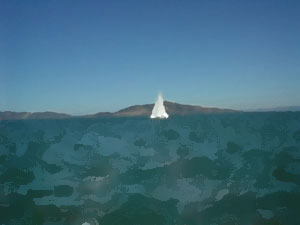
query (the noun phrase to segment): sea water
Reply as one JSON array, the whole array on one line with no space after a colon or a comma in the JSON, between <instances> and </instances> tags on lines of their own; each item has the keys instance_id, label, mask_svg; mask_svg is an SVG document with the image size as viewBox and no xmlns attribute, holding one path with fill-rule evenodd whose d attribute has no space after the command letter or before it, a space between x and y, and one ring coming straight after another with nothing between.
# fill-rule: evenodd
<instances>
[{"instance_id":1,"label":"sea water","mask_svg":"<svg viewBox=\"0 0 300 225\"><path fill-rule=\"evenodd\" d=\"M215 114L187 116L171 116L166 120L154 120L144 117L84 119L0 121L0 224L43 224L47 225L62 224L75 225L80 224L127 225L184 224L188 225L201 224L300 224L300 112L283 112L279 113L255 113Z\"/></svg>"}]
</instances>

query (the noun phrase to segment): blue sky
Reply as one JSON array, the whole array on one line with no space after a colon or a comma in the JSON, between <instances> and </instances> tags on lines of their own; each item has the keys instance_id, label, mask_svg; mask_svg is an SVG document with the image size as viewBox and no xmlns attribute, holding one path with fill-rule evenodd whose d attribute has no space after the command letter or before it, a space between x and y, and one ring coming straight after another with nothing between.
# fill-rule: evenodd
<instances>
[{"instance_id":1,"label":"blue sky","mask_svg":"<svg viewBox=\"0 0 300 225\"><path fill-rule=\"evenodd\" d=\"M162 91L165 99L181 103L237 109L249 109L296 105L300 104L300 1L277 0L271 1L258 0L244 1L238 0L218 1L214 0L202 1L131 1L30 1L2 0L0 4L0 111L10 110L17 111L55 111L76 114L94 113L101 111L114 111L130 105L154 102L158 91Z\"/></svg>"}]
</instances>

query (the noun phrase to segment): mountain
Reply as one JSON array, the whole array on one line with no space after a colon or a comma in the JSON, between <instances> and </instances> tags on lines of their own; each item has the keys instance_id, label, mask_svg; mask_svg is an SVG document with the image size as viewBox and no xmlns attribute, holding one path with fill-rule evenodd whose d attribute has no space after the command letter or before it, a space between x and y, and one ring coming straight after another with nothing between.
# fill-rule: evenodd
<instances>
[{"instance_id":1,"label":"mountain","mask_svg":"<svg viewBox=\"0 0 300 225\"><path fill-rule=\"evenodd\" d=\"M73 116L66 114L62 113L50 112L37 112L33 113L27 112L12 112L10 111L0 112L0 120L10 120L33 119L55 119L78 118L87 118L110 117L121 117L144 116L150 116L153 108L154 104L145 104L143 105L136 105L125 108L113 113L107 112L101 112L94 114L85 115L79 116ZM227 109L213 108L191 105L187 105L175 103L173 102L165 101L164 104L167 112L170 116L175 115L188 115L197 114L220 113L230 113L241 112L235 110Z\"/></svg>"},{"instance_id":2,"label":"mountain","mask_svg":"<svg viewBox=\"0 0 300 225\"><path fill-rule=\"evenodd\" d=\"M126 108L114 113L114 116L121 117L126 116L124 117L131 116L150 116L153 108L154 106L154 104L146 104L144 105L137 105L131 106L127 108Z\"/></svg>"},{"instance_id":3,"label":"mountain","mask_svg":"<svg viewBox=\"0 0 300 225\"><path fill-rule=\"evenodd\" d=\"M91 118L106 117L112 117L114 113L108 112L99 112L95 114L90 114L78 116L75 117L79 118Z\"/></svg>"},{"instance_id":4,"label":"mountain","mask_svg":"<svg viewBox=\"0 0 300 225\"><path fill-rule=\"evenodd\" d=\"M168 114L171 116L174 115L187 115L198 114L219 113L227 113L242 112L236 110L226 109L212 108L199 106L189 105L185 105L167 101L164 101L164 105ZM154 104L146 104L142 105L136 105L125 108L118 111L114 113L100 113L88 115L81 116L81 117L90 118L103 117L107 116L114 117L121 117L142 116L148 116L150 117Z\"/></svg>"},{"instance_id":5,"label":"mountain","mask_svg":"<svg viewBox=\"0 0 300 225\"><path fill-rule=\"evenodd\" d=\"M263 108L255 110L253 111L264 112L285 112L289 111L291 112L300 111L300 106L286 106L288 107L283 107L267 108Z\"/></svg>"},{"instance_id":6,"label":"mountain","mask_svg":"<svg viewBox=\"0 0 300 225\"><path fill-rule=\"evenodd\" d=\"M50 112L37 112L33 113L27 112L16 112L6 111L4 112L0 112L0 120L13 120L32 119L63 119L70 118L73 116L66 114L62 113Z\"/></svg>"},{"instance_id":7,"label":"mountain","mask_svg":"<svg viewBox=\"0 0 300 225\"><path fill-rule=\"evenodd\" d=\"M187 105L175 103L167 101L165 101L164 104L167 112L172 115L187 115L192 114L211 113L228 113L241 112L241 111L229 109L223 109L212 107L206 107L191 105Z\"/></svg>"},{"instance_id":8,"label":"mountain","mask_svg":"<svg viewBox=\"0 0 300 225\"><path fill-rule=\"evenodd\" d=\"M213 108L199 106L191 105L187 105L175 103L174 102L164 101L164 105L166 109L166 111L170 116L175 115L188 115L197 114L218 113L229 113L240 112L238 111L229 109L225 109ZM150 116L153 108L154 104L146 104L144 105L137 105L126 108L119 111L113 114L113 116Z\"/></svg>"}]
</instances>

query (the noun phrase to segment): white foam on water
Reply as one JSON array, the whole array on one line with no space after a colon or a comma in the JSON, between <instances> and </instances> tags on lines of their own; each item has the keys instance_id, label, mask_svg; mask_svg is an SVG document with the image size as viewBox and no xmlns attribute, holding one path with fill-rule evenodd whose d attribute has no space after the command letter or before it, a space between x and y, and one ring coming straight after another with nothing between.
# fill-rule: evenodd
<instances>
[{"instance_id":1,"label":"white foam on water","mask_svg":"<svg viewBox=\"0 0 300 225\"><path fill-rule=\"evenodd\" d=\"M268 210L260 209L255 210L265 219L271 219L274 215L274 213L272 211Z\"/></svg>"},{"instance_id":2,"label":"white foam on water","mask_svg":"<svg viewBox=\"0 0 300 225\"><path fill-rule=\"evenodd\" d=\"M215 198L217 201L221 200L223 197L229 193L229 190L227 189L224 189L220 190L217 194Z\"/></svg>"}]
</instances>

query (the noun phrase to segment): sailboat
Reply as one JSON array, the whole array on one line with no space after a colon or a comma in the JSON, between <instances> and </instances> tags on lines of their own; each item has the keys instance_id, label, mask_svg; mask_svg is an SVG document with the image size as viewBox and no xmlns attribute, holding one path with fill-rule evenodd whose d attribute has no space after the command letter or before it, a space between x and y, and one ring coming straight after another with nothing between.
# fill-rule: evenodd
<instances>
[{"instance_id":1,"label":"sailboat","mask_svg":"<svg viewBox=\"0 0 300 225\"><path fill-rule=\"evenodd\" d=\"M162 95L160 92L158 95L157 101L156 101L152 111L152 113L150 117L150 118L154 119L155 118L163 119L167 119L169 116L166 111L164 106L163 101Z\"/></svg>"}]
</instances>

